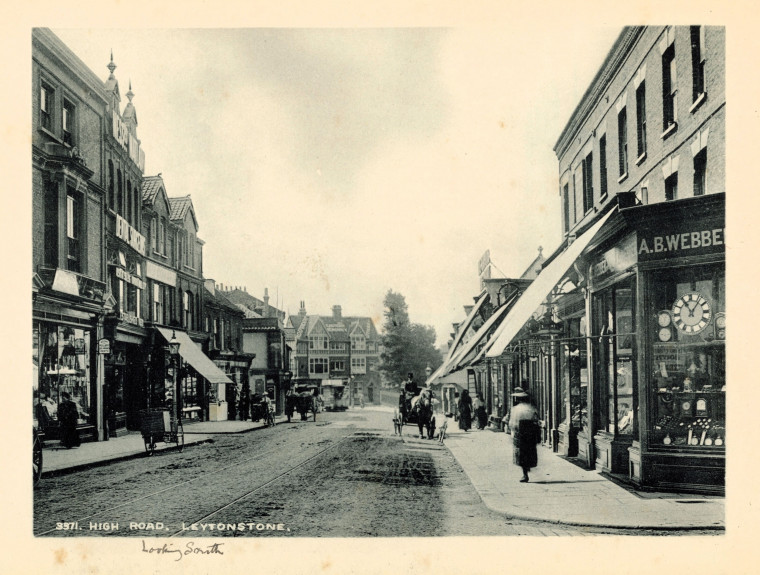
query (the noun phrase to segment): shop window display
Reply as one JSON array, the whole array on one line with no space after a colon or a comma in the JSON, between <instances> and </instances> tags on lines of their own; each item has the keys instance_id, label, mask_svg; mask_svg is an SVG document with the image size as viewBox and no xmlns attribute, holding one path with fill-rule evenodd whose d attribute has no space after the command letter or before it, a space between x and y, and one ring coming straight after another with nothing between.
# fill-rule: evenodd
<instances>
[{"instance_id":1,"label":"shop window display","mask_svg":"<svg viewBox=\"0 0 760 575\"><path fill-rule=\"evenodd\" d=\"M50 430L57 427L58 411L63 392L68 392L76 405L79 415L78 424L85 424L89 422L91 409L90 392L90 331L73 327L36 324L33 330L34 339L33 354L35 373L33 407L35 424L43 430Z\"/></svg>"},{"instance_id":2,"label":"shop window display","mask_svg":"<svg viewBox=\"0 0 760 575\"><path fill-rule=\"evenodd\" d=\"M653 344L650 391L652 396L655 414L650 435L650 445L667 449L677 447L692 449L723 449L726 443L725 422L725 273L722 267L705 267L685 270L669 270L656 274L653 284L653 306L650 322Z\"/></svg>"},{"instance_id":3,"label":"shop window display","mask_svg":"<svg viewBox=\"0 0 760 575\"><path fill-rule=\"evenodd\" d=\"M624 436L637 436L636 421L637 405L634 398L635 365L633 351L635 335L633 296L633 283L628 281L604 291L595 298L595 309L596 323L599 336L592 341L597 348L599 375L606 399L602 405L607 405L600 415L602 428L611 433Z\"/></svg>"},{"instance_id":4,"label":"shop window display","mask_svg":"<svg viewBox=\"0 0 760 575\"><path fill-rule=\"evenodd\" d=\"M585 318L575 318L567 321L567 332L570 337L560 342L561 397L570 404L570 427L582 431L589 432L587 403L588 399L588 379ZM561 423L567 425L567 410L563 409Z\"/></svg>"}]
</instances>

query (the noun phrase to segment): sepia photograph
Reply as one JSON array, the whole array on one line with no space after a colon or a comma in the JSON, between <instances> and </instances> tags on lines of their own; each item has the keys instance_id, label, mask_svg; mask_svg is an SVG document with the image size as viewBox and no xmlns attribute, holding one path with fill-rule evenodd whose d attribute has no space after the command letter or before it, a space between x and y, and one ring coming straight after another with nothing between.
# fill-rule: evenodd
<instances>
[{"instance_id":1,"label":"sepia photograph","mask_svg":"<svg viewBox=\"0 0 760 575\"><path fill-rule=\"evenodd\" d=\"M119 18L128 5L104 6L94 19L25 17L13 28L24 49L7 57L18 67L19 117L6 128L27 176L14 186L21 216L5 216L23 245L13 262L33 279L6 298L22 336L13 345L15 379L31 378L31 393L14 384L14 437L22 438L32 424L32 453L19 448L13 467L31 455L34 476L19 472L22 497L12 506L39 564L10 560L8 573L213 571L247 565L285 573L485 573L500 567L546 573L574 557L568 573L633 573L657 564L671 573L751 573L747 566L725 560L743 526L728 506L751 497L727 483L745 432L730 406L748 384L727 345L726 315L734 296L736 246L743 231L727 226L726 188L733 182L727 137L731 25L739 13L679 12L676 3L657 17L644 9L616 14L602 4L535 13L524 7L473 10L420 8L420 21L383 16L382 6L314 17L241 7L239 20L225 3L190 16L145 8L144 18ZM21 359L31 339L33 364ZM605 550L595 564L586 548ZM625 568L613 549L625 549Z\"/></svg>"}]
</instances>

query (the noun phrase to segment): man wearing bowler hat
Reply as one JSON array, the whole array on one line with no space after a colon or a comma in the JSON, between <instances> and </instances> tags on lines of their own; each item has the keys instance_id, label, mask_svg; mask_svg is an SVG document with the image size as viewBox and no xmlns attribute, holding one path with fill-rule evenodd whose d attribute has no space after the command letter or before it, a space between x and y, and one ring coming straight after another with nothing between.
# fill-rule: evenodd
<instances>
[{"instance_id":1,"label":"man wearing bowler hat","mask_svg":"<svg viewBox=\"0 0 760 575\"><path fill-rule=\"evenodd\" d=\"M536 409L530 402L529 395L520 387L516 387L512 396L517 402L510 413L509 425L513 432L513 463L523 469L523 476L519 482L529 482L528 471L537 465L537 444L540 440L540 429L538 423L538 413Z\"/></svg>"}]
</instances>

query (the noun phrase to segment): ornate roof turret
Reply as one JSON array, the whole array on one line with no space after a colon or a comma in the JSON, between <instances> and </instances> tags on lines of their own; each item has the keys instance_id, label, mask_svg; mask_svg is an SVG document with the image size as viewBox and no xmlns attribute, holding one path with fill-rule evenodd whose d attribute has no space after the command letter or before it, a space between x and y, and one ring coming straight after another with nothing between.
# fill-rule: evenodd
<instances>
[{"instance_id":1,"label":"ornate roof turret","mask_svg":"<svg viewBox=\"0 0 760 575\"><path fill-rule=\"evenodd\" d=\"M109 76L105 83L105 87L107 91L112 93L116 103L118 104L120 101L120 95L119 91L118 82L114 74L114 71L117 67L113 60L113 52L111 49L111 57L110 62L106 65L110 72Z\"/></svg>"},{"instance_id":2,"label":"ornate roof turret","mask_svg":"<svg viewBox=\"0 0 760 575\"><path fill-rule=\"evenodd\" d=\"M130 78L129 85L129 89L126 95L129 101L124 110L122 116L125 122L127 122L130 127L130 131L134 134L134 130L138 125L136 114L136 110L132 102L132 98L134 97L134 93L132 91L131 80Z\"/></svg>"}]
</instances>

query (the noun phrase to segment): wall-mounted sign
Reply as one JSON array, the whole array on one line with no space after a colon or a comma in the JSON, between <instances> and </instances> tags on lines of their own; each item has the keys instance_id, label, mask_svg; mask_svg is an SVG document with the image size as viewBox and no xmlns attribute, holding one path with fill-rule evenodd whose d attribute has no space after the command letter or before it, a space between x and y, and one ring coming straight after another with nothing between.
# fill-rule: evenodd
<instances>
[{"instance_id":1,"label":"wall-mounted sign","mask_svg":"<svg viewBox=\"0 0 760 575\"><path fill-rule=\"evenodd\" d=\"M142 255L146 255L146 242L145 237L134 228L123 218L117 214L116 217L116 236L130 245L135 250Z\"/></svg>"},{"instance_id":2,"label":"wall-mounted sign","mask_svg":"<svg viewBox=\"0 0 760 575\"><path fill-rule=\"evenodd\" d=\"M124 149L128 151L129 155L133 162L137 165L141 172L144 172L144 164L145 158L143 150L141 149L139 141L129 133L129 129L127 125L122 119L118 112L114 111L112 117L112 135Z\"/></svg>"},{"instance_id":3,"label":"wall-mounted sign","mask_svg":"<svg viewBox=\"0 0 760 575\"><path fill-rule=\"evenodd\" d=\"M593 281L598 282L622 272L635 265L637 261L636 250L636 242L635 235L631 234L624 239L612 248L608 250L596 259L592 264L592 275Z\"/></svg>"},{"instance_id":4,"label":"wall-mounted sign","mask_svg":"<svg viewBox=\"0 0 760 575\"><path fill-rule=\"evenodd\" d=\"M135 325L142 327L144 326L144 319L137 317L134 313L122 311L121 310L119 319L123 322L128 324Z\"/></svg>"},{"instance_id":5,"label":"wall-mounted sign","mask_svg":"<svg viewBox=\"0 0 760 575\"><path fill-rule=\"evenodd\" d=\"M701 226L692 222L680 222L679 227L666 230L640 230L638 240L638 257L640 261L646 261L660 259L725 252L725 228L721 226Z\"/></svg>"},{"instance_id":6,"label":"wall-mounted sign","mask_svg":"<svg viewBox=\"0 0 760 575\"><path fill-rule=\"evenodd\" d=\"M106 338L103 338L98 341L98 354L107 355L111 353L111 344L110 340Z\"/></svg>"},{"instance_id":7,"label":"wall-mounted sign","mask_svg":"<svg viewBox=\"0 0 760 575\"><path fill-rule=\"evenodd\" d=\"M144 290L146 286L143 280L131 274L125 270L121 268L116 268L115 271L116 277L132 285L133 285L139 289Z\"/></svg>"}]
</instances>

